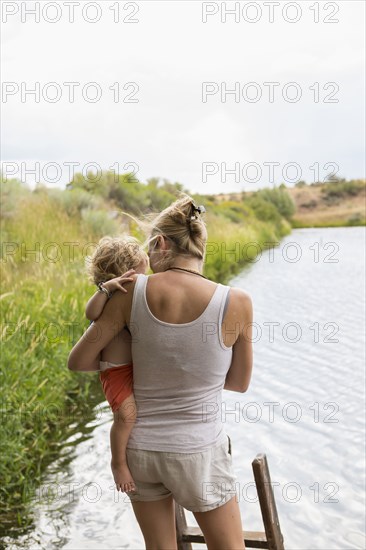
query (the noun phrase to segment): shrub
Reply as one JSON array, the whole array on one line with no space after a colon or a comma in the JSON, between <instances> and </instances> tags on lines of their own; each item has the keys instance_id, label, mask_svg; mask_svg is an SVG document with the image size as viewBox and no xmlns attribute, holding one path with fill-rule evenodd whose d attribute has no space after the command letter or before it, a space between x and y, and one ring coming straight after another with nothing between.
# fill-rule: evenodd
<instances>
[{"instance_id":1,"label":"shrub","mask_svg":"<svg viewBox=\"0 0 366 550\"><path fill-rule=\"evenodd\" d=\"M294 186L294 187L298 188L301 188L307 186L306 182L303 180L298 181Z\"/></svg>"},{"instance_id":2,"label":"shrub","mask_svg":"<svg viewBox=\"0 0 366 550\"><path fill-rule=\"evenodd\" d=\"M266 199L261 195L257 193L247 199L246 198L246 203L253 211L257 219L263 221L267 222L280 223L281 217L277 209L274 204Z\"/></svg>"},{"instance_id":3,"label":"shrub","mask_svg":"<svg viewBox=\"0 0 366 550\"><path fill-rule=\"evenodd\" d=\"M313 199L312 199L307 202L302 203L301 202L300 207L311 209L315 208L317 205L317 201Z\"/></svg>"},{"instance_id":4,"label":"shrub","mask_svg":"<svg viewBox=\"0 0 366 550\"><path fill-rule=\"evenodd\" d=\"M110 214L104 210L92 210L86 209L81 212L82 219L92 234L102 237L104 235L117 235L119 228L118 224L115 219L112 218Z\"/></svg>"},{"instance_id":5,"label":"shrub","mask_svg":"<svg viewBox=\"0 0 366 550\"><path fill-rule=\"evenodd\" d=\"M250 214L250 208L242 203L231 201L225 201L215 207L214 210L217 213L223 216L229 220L235 223L242 223Z\"/></svg>"},{"instance_id":6,"label":"shrub","mask_svg":"<svg viewBox=\"0 0 366 550\"><path fill-rule=\"evenodd\" d=\"M64 190L52 189L49 190L49 196L71 217L81 213L83 210L90 209L97 209L101 207L103 203L100 197L93 195L85 190L76 188L77 189L68 189Z\"/></svg>"},{"instance_id":7,"label":"shrub","mask_svg":"<svg viewBox=\"0 0 366 550\"><path fill-rule=\"evenodd\" d=\"M281 215L287 219L290 219L295 212L296 209L295 204L292 198L287 191L285 187L279 187L262 189L258 191L259 196L273 204Z\"/></svg>"},{"instance_id":8,"label":"shrub","mask_svg":"<svg viewBox=\"0 0 366 550\"><path fill-rule=\"evenodd\" d=\"M361 180L352 180L348 181L344 180L339 180L341 181L330 182L323 185L321 192L324 196L324 200L331 200L334 198L343 198L349 196L357 196L365 187L365 181Z\"/></svg>"}]
</instances>

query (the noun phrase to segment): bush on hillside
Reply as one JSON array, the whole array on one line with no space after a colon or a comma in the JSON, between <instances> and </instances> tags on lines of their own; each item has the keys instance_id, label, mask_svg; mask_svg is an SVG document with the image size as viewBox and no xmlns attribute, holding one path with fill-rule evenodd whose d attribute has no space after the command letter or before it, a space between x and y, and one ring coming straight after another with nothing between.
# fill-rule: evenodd
<instances>
[{"instance_id":1,"label":"bush on hillside","mask_svg":"<svg viewBox=\"0 0 366 550\"><path fill-rule=\"evenodd\" d=\"M335 198L343 198L351 196L357 196L365 186L365 182L361 180L351 180L347 181L342 179L342 180L327 183L322 187L321 192L323 195L325 200L331 200Z\"/></svg>"},{"instance_id":2,"label":"bush on hillside","mask_svg":"<svg viewBox=\"0 0 366 550\"><path fill-rule=\"evenodd\" d=\"M246 204L251 208L255 215L257 219L263 221L267 222L280 223L281 217L277 209L274 204L266 199L261 195L257 192L246 200Z\"/></svg>"},{"instance_id":3,"label":"bush on hillside","mask_svg":"<svg viewBox=\"0 0 366 550\"><path fill-rule=\"evenodd\" d=\"M294 215L296 209L295 204L293 200L287 191L285 187L279 187L260 189L258 192L259 196L264 199L273 204L282 217L286 217L284 218L289 219Z\"/></svg>"}]
</instances>

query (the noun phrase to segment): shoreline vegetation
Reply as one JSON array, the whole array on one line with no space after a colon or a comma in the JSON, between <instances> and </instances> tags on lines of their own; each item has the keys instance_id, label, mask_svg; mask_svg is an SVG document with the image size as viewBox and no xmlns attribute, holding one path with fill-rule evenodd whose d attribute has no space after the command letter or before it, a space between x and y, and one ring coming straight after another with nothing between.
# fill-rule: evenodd
<instances>
[{"instance_id":1,"label":"shoreline vegetation","mask_svg":"<svg viewBox=\"0 0 366 550\"><path fill-rule=\"evenodd\" d=\"M360 226L366 226L366 179L348 180L340 178L336 180L330 180L308 184L304 181L299 181L292 187L287 187L282 183L278 189L285 189L294 204L295 210L290 218L291 228L327 227ZM229 201L240 201L255 195L255 191L245 193L237 193L216 195L216 200Z\"/></svg>"},{"instance_id":2,"label":"shoreline vegetation","mask_svg":"<svg viewBox=\"0 0 366 550\"><path fill-rule=\"evenodd\" d=\"M94 174L77 174L65 190L37 186L33 191L18 180L1 178L1 261L2 359L1 376L3 392L1 433L2 459L0 466L2 526L0 536L19 536L32 528L32 499L44 478L47 466L58 459L66 463L72 455L74 445L88 433L82 427L93 418L93 408L104 399L97 377L69 372L66 363L69 352L88 325L84 312L85 304L94 290L86 275L85 260L102 236L128 232L145 241L145 236L137 224L122 212L138 217L162 210L175 199L180 192L189 192L180 184L152 178L142 184L131 174L116 175L106 171L98 180ZM254 261L258 254L291 233L292 227L322 227L313 223L335 223L343 225L365 225L365 180L340 181L309 185L303 182L291 189L283 185L248 193L212 195L192 194L198 204L205 204L209 238L204 273L208 278L225 284L244 267Z\"/></svg>"}]
</instances>

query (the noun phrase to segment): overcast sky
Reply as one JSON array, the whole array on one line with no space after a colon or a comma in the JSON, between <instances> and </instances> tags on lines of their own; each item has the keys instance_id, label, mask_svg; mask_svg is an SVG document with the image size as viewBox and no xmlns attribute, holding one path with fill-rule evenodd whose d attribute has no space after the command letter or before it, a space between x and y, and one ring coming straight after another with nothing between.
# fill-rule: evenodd
<instances>
[{"instance_id":1,"label":"overcast sky","mask_svg":"<svg viewBox=\"0 0 366 550\"><path fill-rule=\"evenodd\" d=\"M205 193L248 190L284 182L289 186L299 179L311 182L335 171L347 178L365 177L365 69L365 3L360 1L314 2L208 2L190 1L86 2L2 2L2 169L33 184L39 180L49 185L62 186L69 181L70 163L79 163L74 171L86 170L89 162L104 169L135 170L142 181L155 176L183 183L188 189ZM40 91L39 98L25 92L38 86ZM40 173L27 175L24 171L34 169L38 161ZM40 21L25 10L39 9ZM70 102L71 86L64 82L74 82L74 102ZM225 16L225 7L237 12ZM120 101L115 103L118 87ZM101 97L94 103L97 92Z\"/></svg>"}]
</instances>

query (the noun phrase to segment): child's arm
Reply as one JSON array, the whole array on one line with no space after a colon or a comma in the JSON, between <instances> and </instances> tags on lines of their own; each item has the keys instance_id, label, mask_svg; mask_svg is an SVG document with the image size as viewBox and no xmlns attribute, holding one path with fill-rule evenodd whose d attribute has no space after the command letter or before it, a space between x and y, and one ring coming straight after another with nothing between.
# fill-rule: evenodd
<instances>
[{"instance_id":1,"label":"child's arm","mask_svg":"<svg viewBox=\"0 0 366 550\"><path fill-rule=\"evenodd\" d=\"M98 319L102 312L106 303L109 299L106 293L98 290L89 300L87 303L85 312L86 316L90 321L94 321Z\"/></svg>"},{"instance_id":2,"label":"child's arm","mask_svg":"<svg viewBox=\"0 0 366 550\"><path fill-rule=\"evenodd\" d=\"M123 287L123 283L134 280L129 276L135 273L135 270L130 270L121 276L110 280L105 282L102 286L107 292L99 290L90 298L86 306L86 310L85 312L87 319L93 321L97 320L100 316L107 302L111 296L116 290L120 290L124 292L128 291Z\"/></svg>"}]
</instances>

